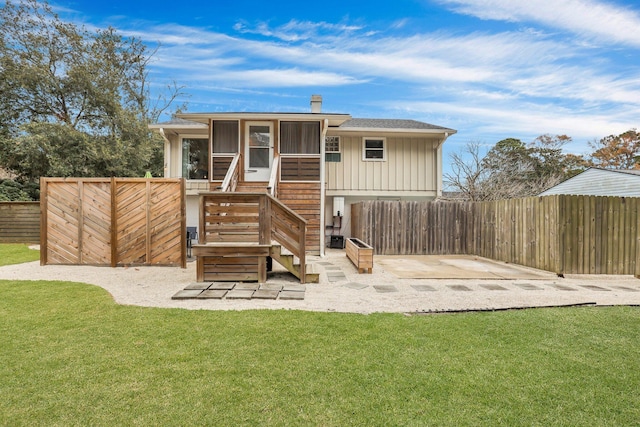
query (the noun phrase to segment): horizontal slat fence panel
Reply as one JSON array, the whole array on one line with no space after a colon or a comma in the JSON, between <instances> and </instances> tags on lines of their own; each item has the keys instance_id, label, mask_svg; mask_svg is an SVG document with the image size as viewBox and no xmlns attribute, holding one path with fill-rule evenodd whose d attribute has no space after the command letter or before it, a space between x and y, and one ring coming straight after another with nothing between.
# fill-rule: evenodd
<instances>
[{"instance_id":1,"label":"horizontal slat fence panel","mask_svg":"<svg viewBox=\"0 0 640 427\"><path fill-rule=\"evenodd\" d=\"M122 266L127 265L165 265L186 267L185 203L184 198L185 190L184 181L180 179L102 178L41 178L41 264L69 264Z\"/></svg>"},{"instance_id":2,"label":"horizontal slat fence panel","mask_svg":"<svg viewBox=\"0 0 640 427\"><path fill-rule=\"evenodd\" d=\"M633 198L555 195L551 196L483 202L416 202L368 201L352 205L352 235L373 246L377 254L397 255L408 254L469 254L532 267L563 274L615 274L640 276L640 198Z\"/></svg>"},{"instance_id":3,"label":"horizontal slat fence panel","mask_svg":"<svg viewBox=\"0 0 640 427\"><path fill-rule=\"evenodd\" d=\"M0 243L40 243L40 202L0 202Z\"/></svg>"}]
</instances>

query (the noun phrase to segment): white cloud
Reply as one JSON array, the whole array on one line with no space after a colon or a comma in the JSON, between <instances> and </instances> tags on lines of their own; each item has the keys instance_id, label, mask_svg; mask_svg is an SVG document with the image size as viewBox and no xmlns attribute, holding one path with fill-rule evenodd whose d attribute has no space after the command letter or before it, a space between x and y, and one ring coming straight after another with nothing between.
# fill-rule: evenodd
<instances>
[{"instance_id":1,"label":"white cloud","mask_svg":"<svg viewBox=\"0 0 640 427\"><path fill-rule=\"evenodd\" d=\"M456 11L460 13L475 16L481 19L526 22L532 21L556 28L567 30L585 37L635 46L640 46L640 34L637 30L640 26L640 15L637 10L595 0L443 0L438 0L443 4L449 5Z\"/></svg>"}]
</instances>

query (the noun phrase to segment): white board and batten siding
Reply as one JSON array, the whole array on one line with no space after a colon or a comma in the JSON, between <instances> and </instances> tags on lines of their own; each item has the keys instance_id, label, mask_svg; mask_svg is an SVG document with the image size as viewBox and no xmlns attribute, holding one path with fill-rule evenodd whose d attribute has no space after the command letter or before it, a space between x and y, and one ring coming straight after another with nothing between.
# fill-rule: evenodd
<instances>
[{"instance_id":1,"label":"white board and batten siding","mask_svg":"<svg viewBox=\"0 0 640 427\"><path fill-rule=\"evenodd\" d=\"M591 168L541 193L540 196L557 195L582 195L605 196L630 197L640 197L640 176L639 171L626 171L608 170L595 168Z\"/></svg>"},{"instance_id":2,"label":"white board and batten siding","mask_svg":"<svg viewBox=\"0 0 640 427\"><path fill-rule=\"evenodd\" d=\"M437 173L438 151L438 140L434 138L385 136L385 160L363 161L363 136L374 138L380 135L340 135L341 153L341 162L326 162L327 195L335 194L356 196L374 192L380 194L405 193L419 193L436 196L438 183Z\"/></svg>"}]
</instances>

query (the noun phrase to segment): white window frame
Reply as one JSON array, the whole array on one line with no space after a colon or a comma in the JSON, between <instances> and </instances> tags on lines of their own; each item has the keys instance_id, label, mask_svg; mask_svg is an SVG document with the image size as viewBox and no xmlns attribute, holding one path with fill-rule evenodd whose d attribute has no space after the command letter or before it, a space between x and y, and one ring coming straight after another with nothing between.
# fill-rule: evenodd
<instances>
[{"instance_id":1,"label":"white window frame","mask_svg":"<svg viewBox=\"0 0 640 427\"><path fill-rule=\"evenodd\" d=\"M325 141L325 153L339 153L343 152L341 150L342 146L340 136L335 136L327 135ZM336 150L338 151L333 150L329 150L328 141L331 138L336 140L338 149Z\"/></svg>"},{"instance_id":2,"label":"white window frame","mask_svg":"<svg viewBox=\"0 0 640 427\"><path fill-rule=\"evenodd\" d=\"M386 161L387 144L386 137L363 137L362 142L362 161ZM382 153L382 158L367 158L366 155L367 150L381 150L383 154ZM382 141L383 145L382 149L375 148L371 148L367 149L366 146L367 141L374 141L372 140L378 141Z\"/></svg>"}]
</instances>

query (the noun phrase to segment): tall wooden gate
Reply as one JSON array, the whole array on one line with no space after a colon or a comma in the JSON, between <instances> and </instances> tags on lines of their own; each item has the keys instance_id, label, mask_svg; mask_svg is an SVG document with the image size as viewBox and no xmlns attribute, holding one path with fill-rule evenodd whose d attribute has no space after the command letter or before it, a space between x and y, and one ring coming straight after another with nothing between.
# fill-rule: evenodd
<instances>
[{"instance_id":1,"label":"tall wooden gate","mask_svg":"<svg viewBox=\"0 0 640 427\"><path fill-rule=\"evenodd\" d=\"M125 265L165 265L186 267L185 204L184 180L179 179L105 178L41 178L41 264L102 265L118 266Z\"/></svg>"}]
</instances>

